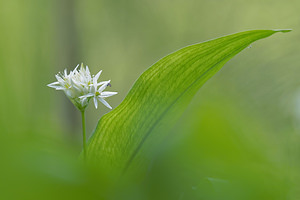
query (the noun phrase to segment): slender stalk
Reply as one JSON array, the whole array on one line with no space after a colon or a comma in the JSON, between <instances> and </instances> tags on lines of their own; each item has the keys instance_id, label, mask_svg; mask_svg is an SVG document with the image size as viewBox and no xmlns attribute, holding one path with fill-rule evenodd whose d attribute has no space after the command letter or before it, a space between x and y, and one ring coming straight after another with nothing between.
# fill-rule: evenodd
<instances>
[{"instance_id":1,"label":"slender stalk","mask_svg":"<svg viewBox=\"0 0 300 200\"><path fill-rule=\"evenodd\" d=\"M82 124L83 140L83 153L84 159L85 161L87 157L86 142L86 135L85 120L85 111L83 111L81 112L82 118Z\"/></svg>"}]
</instances>

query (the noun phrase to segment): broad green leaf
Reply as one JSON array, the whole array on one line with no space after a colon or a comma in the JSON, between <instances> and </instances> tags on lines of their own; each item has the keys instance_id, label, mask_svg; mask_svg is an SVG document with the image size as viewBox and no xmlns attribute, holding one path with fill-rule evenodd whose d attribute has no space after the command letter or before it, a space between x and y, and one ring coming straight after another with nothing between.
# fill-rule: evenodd
<instances>
[{"instance_id":1,"label":"broad green leaf","mask_svg":"<svg viewBox=\"0 0 300 200\"><path fill-rule=\"evenodd\" d=\"M175 52L161 59L142 74L135 83L122 103L112 111L101 118L93 135L89 142L88 149L88 159L108 169L120 172L134 166L143 166L148 161L160 142L164 139L172 136L168 134L168 130L176 121L200 87L222 67L227 61L257 40L268 37L277 32L288 32L291 30L253 30L230 35L186 47Z\"/></svg>"}]
</instances>

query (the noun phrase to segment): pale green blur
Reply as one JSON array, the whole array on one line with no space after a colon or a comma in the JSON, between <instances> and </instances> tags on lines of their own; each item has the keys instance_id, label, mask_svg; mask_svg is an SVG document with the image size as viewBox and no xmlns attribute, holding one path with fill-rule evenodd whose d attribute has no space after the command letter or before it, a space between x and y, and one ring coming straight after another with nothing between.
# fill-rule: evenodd
<instances>
[{"instance_id":1,"label":"pale green blur","mask_svg":"<svg viewBox=\"0 0 300 200\"><path fill-rule=\"evenodd\" d=\"M0 4L0 90L1 94L0 103L0 160L0 199L210 199L300 199L300 193L300 134L300 63L299 59L300 49L299 16L300 2L296 0L255 0L251 1L229 0L152 0L106 1L38 0L2 0ZM121 102L134 82L142 72L163 56L184 46L232 33L252 29L278 29L289 28L293 30L290 34L276 35L260 42L245 50L227 64L219 73L206 83L195 98L182 118L166 140L149 170L146 180L142 183L129 180L115 187L110 178L96 169L86 170L77 159L81 149L81 135L80 114L64 95L45 86L55 80L54 75L65 68L72 69L79 63L83 62L90 67L93 74L102 69L101 80L112 80L110 91L116 91L120 94L108 99L113 108ZM100 117L110 110L102 105L96 111L91 104L87 110L87 132L91 133Z\"/></svg>"}]
</instances>

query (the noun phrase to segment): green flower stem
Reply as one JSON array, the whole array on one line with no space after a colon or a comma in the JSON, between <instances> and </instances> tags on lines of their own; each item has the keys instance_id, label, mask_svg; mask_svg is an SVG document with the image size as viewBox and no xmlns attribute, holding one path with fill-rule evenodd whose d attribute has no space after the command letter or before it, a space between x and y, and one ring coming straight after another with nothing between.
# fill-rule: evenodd
<instances>
[{"instance_id":1,"label":"green flower stem","mask_svg":"<svg viewBox=\"0 0 300 200\"><path fill-rule=\"evenodd\" d=\"M85 120L85 111L83 111L85 110L81 111L82 119L82 124L83 140L83 153L84 159L85 161L87 157L86 142L86 135Z\"/></svg>"}]
</instances>

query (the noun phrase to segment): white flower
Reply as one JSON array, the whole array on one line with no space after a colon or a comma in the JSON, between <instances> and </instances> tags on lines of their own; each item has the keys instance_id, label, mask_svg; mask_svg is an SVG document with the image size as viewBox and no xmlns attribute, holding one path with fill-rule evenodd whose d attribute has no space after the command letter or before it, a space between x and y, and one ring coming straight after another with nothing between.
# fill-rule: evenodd
<instances>
[{"instance_id":1,"label":"white flower","mask_svg":"<svg viewBox=\"0 0 300 200\"><path fill-rule=\"evenodd\" d=\"M94 83L92 86L91 92L88 94L84 95L80 97L79 98L83 100L83 101L88 98L93 98L94 103L96 110L98 106L98 100L102 103L107 107L111 109L113 108L104 100L106 98L114 95L118 93L116 92L111 92L107 91L103 92L104 89L110 84L110 80L108 81L101 82L101 84ZM98 85L102 85L98 88L100 89L97 89Z\"/></svg>"},{"instance_id":2,"label":"white flower","mask_svg":"<svg viewBox=\"0 0 300 200\"><path fill-rule=\"evenodd\" d=\"M94 98L94 103L96 108L98 107L98 103L97 99L110 109L112 109L110 105L104 100L104 98L117 94L117 92L103 92L104 89L109 85L110 81L104 81L97 83L102 71L98 72L95 76L91 76L88 66L87 65L85 69L82 63L79 72L77 69L79 65L77 65L75 69L68 74L66 68L63 74L59 73L60 74L55 75L57 82L46 85L57 90L63 90L66 95L79 110L83 111L88 105L91 98ZM98 90L98 86L100 86Z\"/></svg>"}]
</instances>

